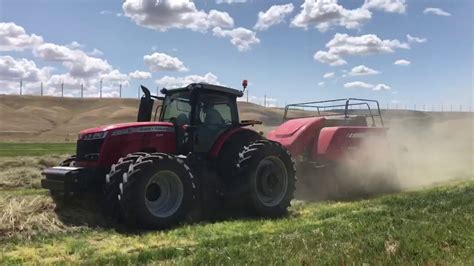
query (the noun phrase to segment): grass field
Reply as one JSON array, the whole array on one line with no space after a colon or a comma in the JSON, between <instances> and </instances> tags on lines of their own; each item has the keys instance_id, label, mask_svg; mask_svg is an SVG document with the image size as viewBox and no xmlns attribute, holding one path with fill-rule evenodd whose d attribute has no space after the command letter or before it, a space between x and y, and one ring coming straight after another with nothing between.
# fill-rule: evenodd
<instances>
[{"instance_id":1,"label":"grass field","mask_svg":"<svg viewBox=\"0 0 474 266\"><path fill-rule=\"evenodd\" d=\"M474 264L474 181L464 181L418 191L385 196L373 199L348 202L311 202L294 201L288 217L276 220L241 218L188 224L166 231L128 231L118 227L110 227L100 213L99 205L89 202L78 202L56 205L45 190L39 188L40 170L60 162L62 155L47 156L3 157L0 161L0 264L37 263L123 264L127 263L200 264L379 264Z\"/></svg>"},{"instance_id":2,"label":"grass field","mask_svg":"<svg viewBox=\"0 0 474 266\"><path fill-rule=\"evenodd\" d=\"M0 157L15 156L35 156L55 154L75 154L75 149L76 143L0 143Z\"/></svg>"},{"instance_id":3,"label":"grass field","mask_svg":"<svg viewBox=\"0 0 474 266\"><path fill-rule=\"evenodd\" d=\"M33 212L22 217L37 220L38 226L51 225L49 229L30 236L20 230L9 237L1 240L0 264L31 263L64 263L79 262L87 264L160 263L194 264L198 263L217 264L317 264L321 263L332 264L362 263L381 264L474 264L474 182L464 182L422 191L353 202L294 203L289 217L277 220L241 219L186 225L168 231L126 232L96 225L84 226L63 224L60 220L54 220L50 201L43 190L23 192L12 191L0 193L2 200L13 201L41 202L43 215ZM78 209L78 219L91 214L82 209ZM30 225L26 225L24 230L42 230Z\"/></svg>"}]
</instances>

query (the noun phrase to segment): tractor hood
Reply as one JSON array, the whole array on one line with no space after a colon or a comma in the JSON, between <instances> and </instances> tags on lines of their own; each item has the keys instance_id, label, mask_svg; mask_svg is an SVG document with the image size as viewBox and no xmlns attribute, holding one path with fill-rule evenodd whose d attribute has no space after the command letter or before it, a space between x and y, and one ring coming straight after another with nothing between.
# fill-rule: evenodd
<instances>
[{"instance_id":1,"label":"tractor hood","mask_svg":"<svg viewBox=\"0 0 474 266\"><path fill-rule=\"evenodd\" d=\"M129 123L124 123L114 124L96 127L83 130L79 133L79 139L82 139L86 137L94 139L95 138L105 138L109 131L114 135L126 134L136 132L142 132L165 131L174 131L174 125L169 122L131 122Z\"/></svg>"}]
</instances>

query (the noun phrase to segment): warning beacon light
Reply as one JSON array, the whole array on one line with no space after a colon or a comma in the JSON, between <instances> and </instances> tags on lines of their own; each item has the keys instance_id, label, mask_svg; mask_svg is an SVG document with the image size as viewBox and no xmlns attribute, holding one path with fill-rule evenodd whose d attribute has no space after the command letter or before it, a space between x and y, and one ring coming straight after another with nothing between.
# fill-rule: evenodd
<instances>
[{"instance_id":1,"label":"warning beacon light","mask_svg":"<svg viewBox=\"0 0 474 266\"><path fill-rule=\"evenodd\" d=\"M243 92L245 92L246 87L247 89L248 81L247 80L243 80L242 83L243 88Z\"/></svg>"}]
</instances>

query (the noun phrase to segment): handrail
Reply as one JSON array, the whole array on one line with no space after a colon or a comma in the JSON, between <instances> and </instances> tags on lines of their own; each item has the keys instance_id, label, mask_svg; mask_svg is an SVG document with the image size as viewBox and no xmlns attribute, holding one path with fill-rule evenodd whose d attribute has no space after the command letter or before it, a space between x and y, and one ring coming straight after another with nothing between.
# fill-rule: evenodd
<instances>
[{"instance_id":1,"label":"handrail","mask_svg":"<svg viewBox=\"0 0 474 266\"><path fill-rule=\"evenodd\" d=\"M285 106L283 118L283 122L288 120L288 112L291 107L312 108L316 108L317 112L317 116L335 116L341 114L321 114L321 109L335 108L340 107L344 107L344 119L348 119L350 110L349 107L356 106L366 106L369 114L362 115L366 117L371 117L372 122L375 127L375 117L379 117L380 119L381 126L384 127L384 124L380 108L379 102L376 100L356 98L346 98L344 99L339 99L318 101L298 103L289 104ZM373 113L369 103L375 103L377 107L377 113ZM331 105L320 105L325 103L337 103ZM339 104L336 102L344 102ZM357 101L354 103L350 101Z\"/></svg>"}]
</instances>

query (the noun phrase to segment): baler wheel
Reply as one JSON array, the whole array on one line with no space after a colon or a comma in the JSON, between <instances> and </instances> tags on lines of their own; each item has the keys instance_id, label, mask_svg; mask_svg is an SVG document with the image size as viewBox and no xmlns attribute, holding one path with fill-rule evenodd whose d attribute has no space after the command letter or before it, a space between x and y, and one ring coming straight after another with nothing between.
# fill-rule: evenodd
<instances>
[{"instance_id":1,"label":"baler wheel","mask_svg":"<svg viewBox=\"0 0 474 266\"><path fill-rule=\"evenodd\" d=\"M296 173L294 163L289 152L282 146L279 143L267 140L258 140L245 147L239 155L238 167L244 182L244 192L249 206L259 215L266 217L279 217L285 215L295 192Z\"/></svg>"},{"instance_id":2,"label":"baler wheel","mask_svg":"<svg viewBox=\"0 0 474 266\"><path fill-rule=\"evenodd\" d=\"M125 222L130 225L147 229L163 229L168 228L184 220L184 219L195 203L197 198L197 180L192 174L190 169L183 160L173 155L162 153L154 153L131 165L127 174L123 176L122 181L119 186L120 194L120 202L124 215Z\"/></svg>"}]
</instances>

